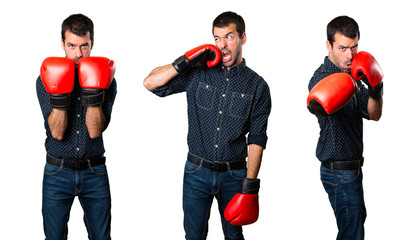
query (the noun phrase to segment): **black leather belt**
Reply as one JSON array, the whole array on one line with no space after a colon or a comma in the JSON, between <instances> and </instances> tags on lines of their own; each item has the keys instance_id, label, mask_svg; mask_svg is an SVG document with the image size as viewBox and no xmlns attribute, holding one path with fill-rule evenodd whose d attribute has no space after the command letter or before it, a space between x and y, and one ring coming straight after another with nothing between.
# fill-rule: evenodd
<instances>
[{"instance_id":1,"label":"black leather belt","mask_svg":"<svg viewBox=\"0 0 416 240\"><path fill-rule=\"evenodd\" d=\"M63 160L63 167L66 168L70 168L74 170L83 170L88 169L91 165L91 167L106 163L106 159L104 155L102 155L94 157L87 159L56 159L51 157L47 155L46 160L49 164L57 166L61 166Z\"/></svg>"},{"instance_id":2,"label":"black leather belt","mask_svg":"<svg viewBox=\"0 0 416 240\"><path fill-rule=\"evenodd\" d=\"M233 170L241 169L245 169L246 167L246 162L245 158L242 158L227 162L215 162L194 156L188 153L187 160L190 162L195 164L200 165L202 160L202 167L210 169L211 171L220 172L228 171L228 169Z\"/></svg>"},{"instance_id":3,"label":"black leather belt","mask_svg":"<svg viewBox=\"0 0 416 240\"><path fill-rule=\"evenodd\" d=\"M324 167L328 169L339 170L354 170L360 168L362 165L363 167L364 158L363 158L359 160L349 161L322 161L321 164Z\"/></svg>"}]
</instances>

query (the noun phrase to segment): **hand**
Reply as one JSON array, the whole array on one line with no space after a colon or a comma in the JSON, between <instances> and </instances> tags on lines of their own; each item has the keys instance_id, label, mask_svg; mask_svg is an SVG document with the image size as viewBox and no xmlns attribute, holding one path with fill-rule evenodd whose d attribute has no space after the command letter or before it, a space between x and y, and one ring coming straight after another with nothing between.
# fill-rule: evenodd
<instances>
[{"instance_id":1,"label":"hand","mask_svg":"<svg viewBox=\"0 0 416 240\"><path fill-rule=\"evenodd\" d=\"M82 101L84 106L97 106L101 105L104 100L104 90L108 88L112 82L115 72L115 66L114 61L104 57L86 57L79 59L78 63L79 71L79 78L80 86L82 87L81 91L81 95Z\"/></svg>"},{"instance_id":2,"label":"hand","mask_svg":"<svg viewBox=\"0 0 416 240\"><path fill-rule=\"evenodd\" d=\"M71 93L73 90L75 74L75 61L69 58L57 57L47 57L42 63L40 70L40 75L45 89L49 94L50 103L53 108L62 109L67 109L70 104Z\"/></svg>"},{"instance_id":3,"label":"hand","mask_svg":"<svg viewBox=\"0 0 416 240\"><path fill-rule=\"evenodd\" d=\"M335 73L326 77L317 83L311 90L308 96L307 101L307 106L310 112L318 116L324 116L335 113L337 111L347 104L358 90L357 82L351 78L349 74L345 73Z\"/></svg>"},{"instance_id":4,"label":"hand","mask_svg":"<svg viewBox=\"0 0 416 240\"><path fill-rule=\"evenodd\" d=\"M242 189L241 193L237 193L231 200L228 204L224 212L224 218L228 221L233 225L246 225L251 224L257 221L259 214L259 198L258 194L260 186L260 179L252 179L244 178L242 185Z\"/></svg>"},{"instance_id":5,"label":"hand","mask_svg":"<svg viewBox=\"0 0 416 240\"><path fill-rule=\"evenodd\" d=\"M383 95L383 84L382 80L384 75L379 65L373 56L367 52L361 51L354 56L351 67L351 74L356 81L362 80L368 86L368 90L369 96L375 100L381 99Z\"/></svg>"},{"instance_id":6,"label":"hand","mask_svg":"<svg viewBox=\"0 0 416 240\"><path fill-rule=\"evenodd\" d=\"M178 73L182 75L192 68L201 66L202 64L206 62L208 67L212 67L216 65L220 62L221 58L221 54L217 47L211 44L206 44L197 47L187 52L174 61L172 64Z\"/></svg>"}]
</instances>

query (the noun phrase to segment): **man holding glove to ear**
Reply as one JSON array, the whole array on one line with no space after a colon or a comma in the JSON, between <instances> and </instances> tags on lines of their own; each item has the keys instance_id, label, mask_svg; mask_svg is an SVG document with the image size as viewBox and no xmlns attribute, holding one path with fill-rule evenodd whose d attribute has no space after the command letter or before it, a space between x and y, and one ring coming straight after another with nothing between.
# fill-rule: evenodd
<instances>
[{"instance_id":1,"label":"man holding glove to ear","mask_svg":"<svg viewBox=\"0 0 416 240\"><path fill-rule=\"evenodd\" d=\"M183 55L170 64L154 69L144 81L144 87L161 97L182 92L187 92L188 111L188 153L183 182L183 196L184 226L186 234L186 239L206 239L208 231L208 223L211 206L214 196L218 202L225 239L244 239L241 225L249 224L255 222L258 216L258 196L260 181L257 177L259 171L263 150L266 146L267 138L266 134L268 117L271 109L271 100L268 86L264 79L247 67L242 55L242 47L246 41L245 25L242 17L232 12L226 12L219 15L213 22L213 32L215 45L207 44L194 48Z\"/></svg>"}]
</instances>

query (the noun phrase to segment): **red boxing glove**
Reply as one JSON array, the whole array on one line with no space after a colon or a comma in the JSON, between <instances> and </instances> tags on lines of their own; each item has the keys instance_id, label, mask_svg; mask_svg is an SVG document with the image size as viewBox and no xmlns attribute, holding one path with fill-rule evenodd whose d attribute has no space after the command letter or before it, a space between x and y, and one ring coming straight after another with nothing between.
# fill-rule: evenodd
<instances>
[{"instance_id":1,"label":"red boxing glove","mask_svg":"<svg viewBox=\"0 0 416 240\"><path fill-rule=\"evenodd\" d=\"M79 78L80 86L82 87L81 91L81 95L82 101L84 106L99 106L104 100L104 90L109 87L113 79L115 72L115 66L114 61L104 57L86 57L79 59L78 63L79 73Z\"/></svg>"},{"instance_id":2,"label":"red boxing glove","mask_svg":"<svg viewBox=\"0 0 416 240\"><path fill-rule=\"evenodd\" d=\"M353 80L349 74L345 73L335 73L326 77L317 83L311 90L307 98L307 106L310 112L318 116L323 116L334 113L347 104L358 90L357 82Z\"/></svg>"},{"instance_id":3,"label":"red boxing glove","mask_svg":"<svg viewBox=\"0 0 416 240\"><path fill-rule=\"evenodd\" d=\"M62 109L66 109L69 107L70 103L71 92L73 91L75 74L75 61L69 58L57 57L47 57L42 63L40 70L40 75L44 86L46 90L49 94L50 103L53 108Z\"/></svg>"},{"instance_id":4,"label":"red boxing glove","mask_svg":"<svg viewBox=\"0 0 416 240\"><path fill-rule=\"evenodd\" d=\"M371 98L377 100L381 98L383 94L383 84L382 80L384 75L379 65L373 56L367 52L361 51L354 56L351 67L351 74L355 80L360 81L358 80L363 80L367 84L368 88L368 92Z\"/></svg>"},{"instance_id":5,"label":"red boxing glove","mask_svg":"<svg viewBox=\"0 0 416 240\"><path fill-rule=\"evenodd\" d=\"M205 44L188 51L173 62L172 64L178 73L182 75L192 68L200 66L206 62L208 67L212 67L216 65L220 62L221 58L221 54L219 50L215 45L209 44Z\"/></svg>"},{"instance_id":6,"label":"red boxing glove","mask_svg":"<svg viewBox=\"0 0 416 240\"><path fill-rule=\"evenodd\" d=\"M224 212L224 218L228 221L233 225L238 225L238 226L251 224L257 221L259 214L259 195L258 195L260 184L260 179L252 179L244 178L242 186L242 192L235 195L228 204Z\"/></svg>"}]
</instances>

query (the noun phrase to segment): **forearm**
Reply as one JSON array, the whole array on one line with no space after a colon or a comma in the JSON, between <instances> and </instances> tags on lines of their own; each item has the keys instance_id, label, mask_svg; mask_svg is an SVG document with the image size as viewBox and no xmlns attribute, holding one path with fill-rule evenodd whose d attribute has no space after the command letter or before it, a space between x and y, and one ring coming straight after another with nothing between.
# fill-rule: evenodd
<instances>
[{"instance_id":1,"label":"forearm","mask_svg":"<svg viewBox=\"0 0 416 240\"><path fill-rule=\"evenodd\" d=\"M381 118L382 114L383 100L383 98L379 99L380 100L375 100L370 97L368 101L368 113L371 121L372 120L377 121Z\"/></svg>"},{"instance_id":2,"label":"forearm","mask_svg":"<svg viewBox=\"0 0 416 240\"><path fill-rule=\"evenodd\" d=\"M64 110L53 108L48 118L48 122L49 128L51 132L52 137L58 140L62 140L64 136L65 132L67 128L68 122L67 110Z\"/></svg>"},{"instance_id":3,"label":"forearm","mask_svg":"<svg viewBox=\"0 0 416 240\"><path fill-rule=\"evenodd\" d=\"M178 73L175 69L172 64L167 64L169 65L162 66L154 69L144 80L143 85L149 90L153 90L159 87L163 86L176 76L178 75Z\"/></svg>"},{"instance_id":4,"label":"forearm","mask_svg":"<svg viewBox=\"0 0 416 240\"><path fill-rule=\"evenodd\" d=\"M86 125L91 139L96 138L100 136L101 136L105 123L105 117L102 110L101 106L91 106L87 108L86 117Z\"/></svg>"},{"instance_id":5,"label":"forearm","mask_svg":"<svg viewBox=\"0 0 416 240\"><path fill-rule=\"evenodd\" d=\"M247 168L247 178L254 179L256 179L258 175L261 164L263 151L263 147L260 146L255 144L250 144L249 147L248 157Z\"/></svg>"}]
</instances>

